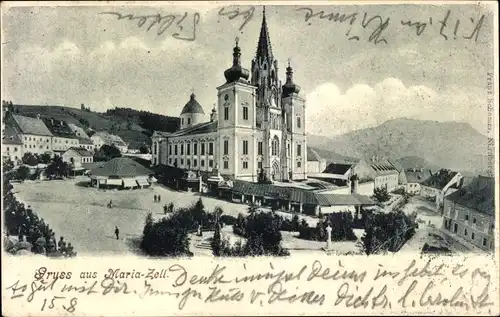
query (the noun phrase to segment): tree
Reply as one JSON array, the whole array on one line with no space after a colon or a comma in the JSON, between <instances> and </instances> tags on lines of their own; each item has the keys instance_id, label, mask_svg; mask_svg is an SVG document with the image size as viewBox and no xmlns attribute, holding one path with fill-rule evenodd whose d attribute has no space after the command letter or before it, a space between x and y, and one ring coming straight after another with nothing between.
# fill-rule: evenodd
<instances>
[{"instance_id":1,"label":"tree","mask_svg":"<svg viewBox=\"0 0 500 317\"><path fill-rule=\"evenodd\" d=\"M143 144L139 147L139 152L142 154L148 154L149 152L149 147L148 149L147 145Z\"/></svg>"},{"instance_id":2,"label":"tree","mask_svg":"<svg viewBox=\"0 0 500 317\"><path fill-rule=\"evenodd\" d=\"M175 214L168 218L164 218L153 224L150 230L144 230L145 234L144 234L140 245L142 250L147 254L153 256L191 256L192 254L189 250L189 240L187 228L184 226L181 215L182 211L178 211L180 212Z\"/></svg>"},{"instance_id":3,"label":"tree","mask_svg":"<svg viewBox=\"0 0 500 317\"><path fill-rule=\"evenodd\" d=\"M45 164L49 164L52 160L51 155L48 153L44 153L40 155L40 159L39 157L41 163Z\"/></svg>"},{"instance_id":4,"label":"tree","mask_svg":"<svg viewBox=\"0 0 500 317\"><path fill-rule=\"evenodd\" d=\"M21 159L23 164L29 165L31 166L35 166L39 163L39 159L38 155L34 154L30 152L26 152Z\"/></svg>"},{"instance_id":5,"label":"tree","mask_svg":"<svg viewBox=\"0 0 500 317\"><path fill-rule=\"evenodd\" d=\"M51 164L48 165L46 170L48 175L50 176L63 177L67 177L69 173L69 168L70 168L68 164L62 160L62 157L56 155L53 159Z\"/></svg>"},{"instance_id":6,"label":"tree","mask_svg":"<svg viewBox=\"0 0 500 317\"><path fill-rule=\"evenodd\" d=\"M21 166L17 169L17 173L16 177L17 179L22 181L26 180L29 176L30 172L29 168L25 166Z\"/></svg>"},{"instance_id":7,"label":"tree","mask_svg":"<svg viewBox=\"0 0 500 317\"><path fill-rule=\"evenodd\" d=\"M121 153L119 149L114 145L110 145L104 144L95 154L94 156L99 159L100 158L102 158L106 160L110 160L116 157L121 157Z\"/></svg>"},{"instance_id":8,"label":"tree","mask_svg":"<svg viewBox=\"0 0 500 317\"><path fill-rule=\"evenodd\" d=\"M2 172L4 173L9 172L14 168L14 164L10 158L5 156L2 160Z\"/></svg>"},{"instance_id":9,"label":"tree","mask_svg":"<svg viewBox=\"0 0 500 317\"><path fill-rule=\"evenodd\" d=\"M382 203L388 201L390 198L390 196L386 188L384 187L374 188L374 197L378 202Z\"/></svg>"}]
</instances>

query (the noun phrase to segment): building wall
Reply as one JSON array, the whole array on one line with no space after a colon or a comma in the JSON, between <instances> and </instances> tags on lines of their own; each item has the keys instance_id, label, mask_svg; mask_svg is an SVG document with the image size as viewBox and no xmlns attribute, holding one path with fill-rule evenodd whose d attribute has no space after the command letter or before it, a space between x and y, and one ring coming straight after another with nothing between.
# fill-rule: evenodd
<instances>
[{"instance_id":1,"label":"building wall","mask_svg":"<svg viewBox=\"0 0 500 317\"><path fill-rule=\"evenodd\" d=\"M2 157L8 157L15 165L19 164L20 160L22 159L23 153L23 146L20 144L2 144L1 148Z\"/></svg>"},{"instance_id":2,"label":"building wall","mask_svg":"<svg viewBox=\"0 0 500 317\"><path fill-rule=\"evenodd\" d=\"M320 162L318 161L307 161L307 173L312 174L320 173L322 172L320 166Z\"/></svg>"},{"instance_id":3,"label":"building wall","mask_svg":"<svg viewBox=\"0 0 500 317\"><path fill-rule=\"evenodd\" d=\"M180 129L184 129L195 125L203 122L205 117L205 115L200 113L185 113L179 116L181 120L180 123Z\"/></svg>"},{"instance_id":4,"label":"building wall","mask_svg":"<svg viewBox=\"0 0 500 317\"><path fill-rule=\"evenodd\" d=\"M406 183L404 186L405 190L408 194L415 195L420 195L421 191L421 187L419 183Z\"/></svg>"},{"instance_id":5,"label":"building wall","mask_svg":"<svg viewBox=\"0 0 500 317\"><path fill-rule=\"evenodd\" d=\"M378 188L383 188L383 187L387 188L388 192L394 191L398 186L398 173L396 172L393 174L380 176L376 176L375 179L375 187Z\"/></svg>"},{"instance_id":6,"label":"building wall","mask_svg":"<svg viewBox=\"0 0 500 317\"><path fill-rule=\"evenodd\" d=\"M21 134L20 136L23 143L23 153L30 152L34 154L42 154L48 151L53 150L52 140L52 136L44 136L25 134Z\"/></svg>"},{"instance_id":7,"label":"building wall","mask_svg":"<svg viewBox=\"0 0 500 317\"><path fill-rule=\"evenodd\" d=\"M357 195L358 194L366 196L373 196L375 186L373 180L372 182L368 182L358 183L357 191ZM339 187L322 191L321 192L321 193L330 194L351 194L351 190L350 186L341 186L343 187Z\"/></svg>"},{"instance_id":8,"label":"building wall","mask_svg":"<svg viewBox=\"0 0 500 317\"><path fill-rule=\"evenodd\" d=\"M456 235L464 239L470 243L484 250L490 251L494 251L494 242L495 238L494 233L494 228L495 220L493 216L478 212L472 209L455 203L447 199L444 199L443 228Z\"/></svg>"},{"instance_id":9,"label":"building wall","mask_svg":"<svg viewBox=\"0 0 500 317\"><path fill-rule=\"evenodd\" d=\"M74 138L70 138L58 137L54 136L53 138L52 136L52 151L65 151L72 147L78 147L79 145L79 140Z\"/></svg>"},{"instance_id":10,"label":"building wall","mask_svg":"<svg viewBox=\"0 0 500 317\"><path fill-rule=\"evenodd\" d=\"M217 133L210 133L208 134L190 135L175 137L169 137L166 142L162 142L161 145L163 156L160 158L165 165L174 166L185 169L189 168L196 171L206 171L210 172L217 165L217 147L216 145ZM213 154L209 155L210 144L213 144ZM204 144L204 153L202 156L202 144ZM196 155L194 149L195 143L197 148ZM175 149L177 146L177 155Z\"/></svg>"},{"instance_id":11,"label":"building wall","mask_svg":"<svg viewBox=\"0 0 500 317\"><path fill-rule=\"evenodd\" d=\"M81 156L80 154L73 150L69 150L62 154L62 158L64 162L71 163L71 159L73 159L73 162L76 163L92 163L93 161L93 157L91 156Z\"/></svg>"}]
</instances>

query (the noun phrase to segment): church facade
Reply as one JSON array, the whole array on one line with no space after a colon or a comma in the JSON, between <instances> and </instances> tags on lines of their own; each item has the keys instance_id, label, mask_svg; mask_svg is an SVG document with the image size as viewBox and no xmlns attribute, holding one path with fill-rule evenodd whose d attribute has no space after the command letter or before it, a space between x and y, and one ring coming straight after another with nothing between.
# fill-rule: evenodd
<instances>
[{"instance_id":1,"label":"church facade","mask_svg":"<svg viewBox=\"0 0 500 317\"><path fill-rule=\"evenodd\" d=\"M305 100L299 95L300 87L293 82L293 70L289 62L286 71L286 81L284 85L279 79L279 64L272 52L270 38L264 11L256 55L252 62L250 71L242 66L241 51L236 38L236 44L233 50L233 65L224 72L225 83L217 88L217 105L213 108L208 122L201 122L205 112L193 93L180 114L180 129L173 133L155 132L152 138L152 164L173 166L188 170L209 172L216 168L223 178L240 179L254 182L263 179L282 181L307 179L307 147L305 129Z\"/></svg>"}]
</instances>

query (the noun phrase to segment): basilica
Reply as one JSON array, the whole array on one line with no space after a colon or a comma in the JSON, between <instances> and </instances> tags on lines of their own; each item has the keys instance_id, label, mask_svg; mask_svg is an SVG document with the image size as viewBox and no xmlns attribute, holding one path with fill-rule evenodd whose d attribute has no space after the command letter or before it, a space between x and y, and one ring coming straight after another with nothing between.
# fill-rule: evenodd
<instances>
[{"instance_id":1,"label":"basilica","mask_svg":"<svg viewBox=\"0 0 500 317\"><path fill-rule=\"evenodd\" d=\"M242 66L241 53L237 38L233 53L232 66L224 72L225 82L217 88L217 105L212 109L209 122L202 122L205 115L204 108L197 102L195 94L191 94L190 98L180 114L180 129L173 133L155 132L152 138L152 164L171 166L193 171L210 172L216 169L223 178L255 182L262 178L277 181L298 180L307 179L307 154L305 124L305 99L299 96L300 88L293 80L293 70L289 62L286 71L286 80L283 85L279 77L280 72L278 60L273 56L264 8L261 28L255 57L252 61L250 71Z\"/></svg>"}]
</instances>

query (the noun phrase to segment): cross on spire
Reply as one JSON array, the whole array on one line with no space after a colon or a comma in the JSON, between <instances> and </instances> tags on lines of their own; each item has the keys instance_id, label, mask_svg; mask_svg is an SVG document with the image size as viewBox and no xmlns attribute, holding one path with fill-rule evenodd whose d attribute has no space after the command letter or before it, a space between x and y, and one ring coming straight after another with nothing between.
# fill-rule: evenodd
<instances>
[{"instance_id":1,"label":"cross on spire","mask_svg":"<svg viewBox=\"0 0 500 317\"><path fill-rule=\"evenodd\" d=\"M291 67L291 58L288 58L288 67Z\"/></svg>"},{"instance_id":2,"label":"cross on spire","mask_svg":"<svg viewBox=\"0 0 500 317\"><path fill-rule=\"evenodd\" d=\"M238 47L239 39L239 37L236 37L235 39L236 47Z\"/></svg>"}]
</instances>

